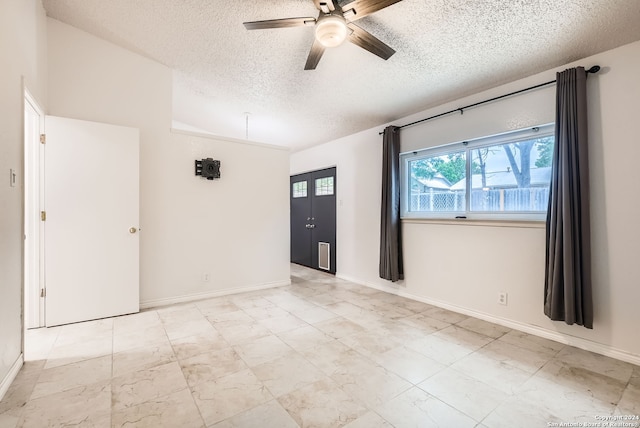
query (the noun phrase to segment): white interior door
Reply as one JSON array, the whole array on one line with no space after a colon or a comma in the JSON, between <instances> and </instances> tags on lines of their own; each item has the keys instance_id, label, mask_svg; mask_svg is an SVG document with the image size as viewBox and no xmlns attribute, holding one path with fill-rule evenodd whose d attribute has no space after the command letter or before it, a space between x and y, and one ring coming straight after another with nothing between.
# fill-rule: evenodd
<instances>
[{"instance_id":1,"label":"white interior door","mask_svg":"<svg viewBox=\"0 0 640 428\"><path fill-rule=\"evenodd\" d=\"M45 157L45 208L46 214L44 243L45 249L46 325L51 326L130 313L139 312L139 134L138 129L57 117L47 116L45 123L46 136Z\"/></svg>"}]
</instances>

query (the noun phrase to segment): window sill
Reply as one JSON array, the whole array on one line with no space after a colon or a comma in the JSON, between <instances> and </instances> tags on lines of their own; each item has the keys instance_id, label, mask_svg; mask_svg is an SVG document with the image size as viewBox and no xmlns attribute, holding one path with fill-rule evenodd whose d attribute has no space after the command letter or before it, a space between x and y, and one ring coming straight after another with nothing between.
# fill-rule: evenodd
<instances>
[{"instance_id":1,"label":"window sill","mask_svg":"<svg viewBox=\"0 0 640 428\"><path fill-rule=\"evenodd\" d=\"M463 219L445 219L403 218L400 222L407 224L427 224L450 225L470 226L491 227L527 228L541 229L545 229L546 225L546 221L522 220L485 220Z\"/></svg>"}]
</instances>

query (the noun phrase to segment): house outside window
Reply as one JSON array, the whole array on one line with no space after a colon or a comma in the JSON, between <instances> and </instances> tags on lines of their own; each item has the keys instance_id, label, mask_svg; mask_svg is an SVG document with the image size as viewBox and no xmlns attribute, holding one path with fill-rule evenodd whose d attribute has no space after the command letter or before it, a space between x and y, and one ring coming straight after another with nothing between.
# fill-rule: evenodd
<instances>
[{"instance_id":1,"label":"house outside window","mask_svg":"<svg viewBox=\"0 0 640 428\"><path fill-rule=\"evenodd\" d=\"M402 192L402 218L452 218L522 220L545 220L547 210L554 138L554 125L550 124L542 126L407 153L401 154Z\"/></svg>"}]
</instances>

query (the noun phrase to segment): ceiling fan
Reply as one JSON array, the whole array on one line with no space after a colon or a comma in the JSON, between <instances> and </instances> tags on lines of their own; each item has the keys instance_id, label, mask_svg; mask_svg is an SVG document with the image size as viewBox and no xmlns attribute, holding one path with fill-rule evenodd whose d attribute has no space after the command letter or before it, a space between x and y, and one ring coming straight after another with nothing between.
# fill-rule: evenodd
<instances>
[{"instance_id":1,"label":"ceiling fan","mask_svg":"<svg viewBox=\"0 0 640 428\"><path fill-rule=\"evenodd\" d=\"M305 65L305 70L314 70L319 62L326 48L338 46L346 40L386 60L394 54L396 51L362 28L354 24L355 21L396 3L402 0L354 0L345 5L341 6L332 0L313 0L319 14L317 18L309 17L301 17L247 22L243 23L248 30L295 27L300 26L315 26L315 39Z\"/></svg>"}]
</instances>

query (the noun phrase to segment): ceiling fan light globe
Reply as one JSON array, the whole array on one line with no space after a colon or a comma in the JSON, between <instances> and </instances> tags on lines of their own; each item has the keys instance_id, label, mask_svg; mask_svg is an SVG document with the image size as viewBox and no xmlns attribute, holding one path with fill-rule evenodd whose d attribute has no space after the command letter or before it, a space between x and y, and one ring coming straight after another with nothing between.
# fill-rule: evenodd
<instances>
[{"instance_id":1,"label":"ceiling fan light globe","mask_svg":"<svg viewBox=\"0 0 640 428\"><path fill-rule=\"evenodd\" d=\"M316 25L315 34L317 40L325 47L335 47L343 43L346 38L348 33L346 23L341 17L335 16L329 16L320 20Z\"/></svg>"}]
</instances>

